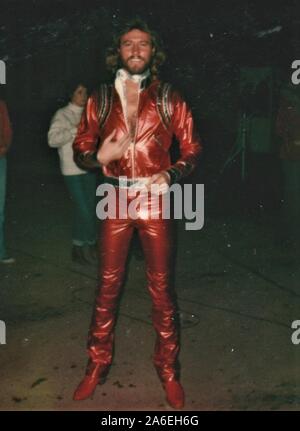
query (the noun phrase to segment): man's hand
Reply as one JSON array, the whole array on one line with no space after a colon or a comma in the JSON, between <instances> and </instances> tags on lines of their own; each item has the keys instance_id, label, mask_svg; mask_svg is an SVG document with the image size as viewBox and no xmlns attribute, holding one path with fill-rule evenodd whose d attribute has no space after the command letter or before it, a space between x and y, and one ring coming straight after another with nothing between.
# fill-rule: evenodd
<instances>
[{"instance_id":1,"label":"man's hand","mask_svg":"<svg viewBox=\"0 0 300 431\"><path fill-rule=\"evenodd\" d=\"M106 137L99 149L97 153L97 159L101 165L108 165L111 161L120 159L128 148L130 144L131 138L127 133L124 137L117 141L113 140L116 130L114 130L111 134Z\"/></svg>"},{"instance_id":2,"label":"man's hand","mask_svg":"<svg viewBox=\"0 0 300 431\"><path fill-rule=\"evenodd\" d=\"M158 184L159 186L160 192L164 193L168 190L170 183L170 178L169 174L165 171L162 171L158 173L153 175L152 175L147 185L148 190L151 190L151 185L154 184Z\"/></svg>"}]
</instances>

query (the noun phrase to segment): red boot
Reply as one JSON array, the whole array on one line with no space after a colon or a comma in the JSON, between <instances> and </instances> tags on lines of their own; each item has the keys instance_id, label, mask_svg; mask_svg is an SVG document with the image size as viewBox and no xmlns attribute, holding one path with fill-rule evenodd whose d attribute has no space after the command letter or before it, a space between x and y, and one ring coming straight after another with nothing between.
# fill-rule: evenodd
<instances>
[{"instance_id":1,"label":"red boot","mask_svg":"<svg viewBox=\"0 0 300 431\"><path fill-rule=\"evenodd\" d=\"M107 374L107 368L101 366L97 366L92 373L85 376L76 389L73 396L73 400L77 401L86 399L92 396L95 390L97 385L105 383L106 378Z\"/></svg>"},{"instance_id":2,"label":"red boot","mask_svg":"<svg viewBox=\"0 0 300 431\"><path fill-rule=\"evenodd\" d=\"M166 395L166 397L167 401L172 408L179 409L183 408L184 404L184 391L182 386L179 381L175 380L164 382L163 385Z\"/></svg>"}]
</instances>

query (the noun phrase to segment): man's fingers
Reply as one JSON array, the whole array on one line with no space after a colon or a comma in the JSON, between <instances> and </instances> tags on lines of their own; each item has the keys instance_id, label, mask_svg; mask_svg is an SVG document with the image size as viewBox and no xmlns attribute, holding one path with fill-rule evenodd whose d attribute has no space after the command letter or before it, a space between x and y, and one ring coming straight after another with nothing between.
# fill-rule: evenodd
<instances>
[{"instance_id":1,"label":"man's fingers","mask_svg":"<svg viewBox=\"0 0 300 431\"><path fill-rule=\"evenodd\" d=\"M129 142L130 140L130 136L129 134L125 134L118 142L120 146L124 144L123 143Z\"/></svg>"},{"instance_id":2,"label":"man's fingers","mask_svg":"<svg viewBox=\"0 0 300 431\"><path fill-rule=\"evenodd\" d=\"M130 144L129 141L127 144L122 146L119 151L120 151L121 156L123 156L128 149Z\"/></svg>"},{"instance_id":3,"label":"man's fingers","mask_svg":"<svg viewBox=\"0 0 300 431\"><path fill-rule=\"evenodd\" d=\"M152 184L156 184L160 185L164 184L167 186L169 186L169 177L167 173L165 172L161 172L151 176L149 180L148 187L152 186L150 185Z\"/></svg>"},{"instance_id":4,"label":"man's fingers","mask_svg":"<svg viewBox=\"0 0 300 431\"><path fill-rule=\"evenodd\" d=\"M131 142L130 138L129 140L125 141L124 142L121 147L122 149L126 149L130 146Z\"/></svg>"},{"instance_id":5,"label":"man's fingers","mask_svg":"<svg viewBox=\"0 0 300 431\"><path fill-rule=\"evenodd\" d=\"M156 183L160 176L160 174L155 174L151 176L150 184L151 183Z\"/></svg>"},{"instance_id":6,"label":"man's fingers","mask_svg":"<svg viewBox=\"0 0 300 431\"><path fill-rule=\"evenodd\" d=\"M123 153L126 151L129 146L131 142L131 141L130 137L126 137L126 139L124 139L121 143L119 140L119 144L118 142L120 152Z\"/></svg>"},{"instance_id":7,"label":"man's fingers","mask_svg":"<svg viewBox=\"0 0 300 431\"><path fill-rule=\"evenodd\" d=\"M106 138L105 141L109 141L113 139L112 138L115 136L116 130L115 128Z\"/></svg>"},{"instance_id":8,"label":"man's fingers","mask_svg":"<svg viewBox=\"0 0 300 431\"><path fill-rule=\"evenodd\" d=\"M152 175L147 184L147 187L150 191L150 188L152 184L156 184L156 181L160 175L159 174L155 174L153 175Z\"/></svg>"},{"instance_id":9,"label":"man's fingers","mask_svg":"<svg viewBox=\"0 0 300 431\"><path fill-rule=\"evenodd\" d=\"M116 131L116 129L115 129L104 139L103 143L105 147L106 145L111 143L112 140L115 135Z\"/></svg>"},{"instance_id":10,"label":"man's fingers","mask_svg":"<svg viewBox=\"0 0 300 431\"><path fill-rule=\"evenodd\" d=\"M120 140L122 146L123 145L124 145L131 142L131 139L129 135L128 136L127 134L125 138L122 138L121 142Z\"/></svg>"}]
</instances>

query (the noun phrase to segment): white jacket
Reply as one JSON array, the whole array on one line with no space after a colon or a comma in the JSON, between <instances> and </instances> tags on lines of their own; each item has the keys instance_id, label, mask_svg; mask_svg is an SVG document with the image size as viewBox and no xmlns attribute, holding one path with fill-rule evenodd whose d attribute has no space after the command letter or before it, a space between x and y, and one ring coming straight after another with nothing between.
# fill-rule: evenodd
<instances>
[{"instance_id":1,"label":"white jacket","mask_svg":"<svg viewBox=\"0 0 300 431\"><path fill-rule=\"evenodd\" d=\"M58 110L53 117L50 126L48 133L48 143L50 147L58 148L58 152L59 154L61 171L63 175L71 175L86 174L87 172L79 168L75 163L73 159L73 152L72 145L76 135L79 122L83 111L83 107L80 107L70 102L68 105Z\"/></svg>"}]
</instances>

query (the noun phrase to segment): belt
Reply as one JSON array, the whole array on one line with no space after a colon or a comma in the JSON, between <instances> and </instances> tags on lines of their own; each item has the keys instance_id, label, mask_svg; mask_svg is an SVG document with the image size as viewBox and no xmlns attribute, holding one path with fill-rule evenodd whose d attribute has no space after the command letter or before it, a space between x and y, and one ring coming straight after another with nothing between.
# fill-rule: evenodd
<instances>
[{"instance_id":1,"label":"belt","mask_svg":"<svg viewBox=\"0 0 300 431\"><path fill-rule=\"evenodd\" d=\"M108 176L104 176L103 179L103 183L111 184L112 185L116 187L127 188L134 186L139 186L143 187L149 181L150 177L139 177L135 179L127 179L127 177L121 177L123 176L118 177Z\"/></svg>"}]
</instances>

